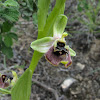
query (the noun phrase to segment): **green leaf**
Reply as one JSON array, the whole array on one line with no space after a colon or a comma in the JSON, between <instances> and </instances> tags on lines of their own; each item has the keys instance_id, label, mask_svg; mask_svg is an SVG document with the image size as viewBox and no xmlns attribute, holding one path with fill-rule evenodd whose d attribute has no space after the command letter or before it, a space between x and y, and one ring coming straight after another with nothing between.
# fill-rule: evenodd
<instances>
[{"instance_id":1,"label":"green leaf","mask_svg":"<svg viewBox=\"0 0 100 100\"><path fill-rule=\"evenodd\" d=\"M27 3L27 7L31 10L29 11L33 11L33 0L25 0Z\"/></svg>"},{"instance_id":2,"label":"green leaf","mask_svg":"<svg viewBox=\"0 0 100 100\"><path fill-rule=\"evenodd\" d=\"M63 33L67 23L67 17L64 15L59 15L54 24L53 31L53 36L56 37L60 37L61 39L62 33Z\"/></svg>"},{"instance_id":3,"label":"green leaf","mask_svg":"<svg viewBox=\"0 0 100 100\"><path fill-rule=\"evenodd\" d=\"M47 16L50 2L50 0L38 0L38 31L43 31L44 27L46 23Z\"/></svg>"},{"instance_id":4,"label":"green leaf","mask_svg":"<svg viewBox=\"0 0 100 100\"><path fill-rule=\"evenodd\" d=\"M98 13L99 10L100 12L100 0L99 0L97 5L96 12Z\"/></svg>"},{"instance_id":5,"label":"green leaf","mask_svg":"<svg viewBox=\"0 0 100 100\"><path fill-rule=\"evenodd\" d=\"M5 90L7 89L0 88L0 93L5 94L11 94L11 91Z\"/></svg>"},{"instance_id":6,"label":"green leaf","mask_svg":"<svg viewBox=\"0 0 100 100\"><path fill-rule=\"evenodd\" d=\"M19 13L18 8L14 7L11 7L2 9L0 7L0 17L9 21L14 22L18 21L19 17Z\"/></svg>"},{"instance_id":7,"label":"green leaf","mask_svg":"<svg viewBox=\"0 0 100 100\"><path fill-rule=\"evenodd\" d=\"M18 38L17 34L11 32L7 35L10 37L16 40L17 42Z\"/></svg>"},{"instance_id":8,"label":"green leaf","mask_svg":"<svg viewBox=\"0 0 100 100\"><path fill-rule=\"evenodd\" d=\"M13 52L11 47L6 47L4 44L1 49L2 53L6 55L8 59L13 57Z\"/></svg>"},{"instance_id":9,"label":"green leaf","mask_svg":"<svg viewBox=\"0 0 100 100\"><path fill-rule=\"evenodd\" d=\"M80 13L81 12L83 11L83 7L81 7L81 3L79 3L77 7L77 9Z\"/></svg>"},{"instance_id":10,"label":"green leaf","mask_svg":"<svg viewBox=\"0 0 100 100\"><path fill-rule=\"evenodd\" d=\"M4 43L7 47L11 47L13 43L12 38L10 36L6 35L4 38Z\"/></svg>"},{"instance_id":11,"label":"green leaf","mask_svg":"<svg viewBox=\"0 0 100 100\"><path fill-rule=\"evenodd\" d=\"M64 3L61 9L59 14L64 14L65 7L65 3Z\"/></svg>"},{"instance_id":12,"label":"green leaf","mask_svg":"<svg viewBox=\"0 0 100 100\"><path fill-rule=\"evenodd\" d=\"M64 4L66 0L56 0L56 2L55 6L53 10L48 17L43 31L38 34L38 38L40 38L48 36L52 36L53 34L53 26L55 21L58 16L58 15L62 13L62 9L64 8ZM41 36L41 34L42 34L42 35Z\"/></svg>"},{"instance_id":13,"label":"green leaf","mask_svg":"<svg viewBox=\"0 0 100 100\"><path fill-rule=\"evenodd\" d=\"M11 29L13 25L14 24L9 23L11 22L5 21L2 26L1 30L3 31L1 32L9 32Z\"/></svg>"},{"instance_id":14,"label":"green leaf","mask_svg":"<svg viewBox=\"0 0 100 100\"><path fill-rule=\"evenodd\" d=\"M91 25L95 24L93 22L92 15L90 11L88 11L85 13L88 18Z\"/></svg>"},{"instance_id":15,"label":"green leaf","mask_svg":"<svg viewBox=\"0 0 100 100\"><path fill-rule=\"evenodd\" d=\"M83 1L84 9L86 10L90 9L89 8L87 0L83 0L82 3Z\"/></svg>"},{"instance_id":16,"label":"green leaf","mask_svg":"<svg viewBox=\"0 0 100 100\"><path fill-rule=\"evenodd\" d=\"M52 45L54 41L52 37L43 37L45 38L38 39L34 41L31 43L31 47L32 49L42 53L46 53Z\"/></svg>"},{"instance_id":17,"label":"green leaf","mask_svg":"<svg viewBox=\"0 0 100 100\"><path fill-rule=\"evenodd\" d=\"M5 6L10 6L19 7L19 4L14 0L7 0L2 4Z\"/></svg>"},{"instance_id":18,"label":"green leaf","mask_svg":"<svg viewBox=\"0 0 100 100\"><path fill-rule=\"evenodd\" d=\"M12 99L10 100L29 100L31 92L31 83L32 73L30 69L28 68L24 73L18 80L14 86L11 91L11 95Z\"/></svg>"},{"instance_id":19,"label":"green leaf","mask_svg":"<svg viewBox=\"0 0 100 100\"><path fill-rule=\"evenodd\" d=\"M2 41L2 36L0 34L0 44Z\"/></svg>"},{"instance_id":20,"label":"green leaf","mask_svg":"<svg viewBox=\"0 0 100 100\"><path fill-rule=\"evenodd\" d=\"M36 26L38 24L37 13L35 13L32 15L33 19L33 22Z\"/></svg>"}]
</instances>

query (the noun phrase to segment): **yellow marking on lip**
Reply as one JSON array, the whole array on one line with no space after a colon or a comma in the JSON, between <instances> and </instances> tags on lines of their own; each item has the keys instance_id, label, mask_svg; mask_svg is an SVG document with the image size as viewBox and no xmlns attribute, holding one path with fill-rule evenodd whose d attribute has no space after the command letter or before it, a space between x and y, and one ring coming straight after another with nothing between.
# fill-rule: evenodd
<instances>
[{"instance_id":1,"label":"yellow marking on lip","mask_svg":"<svg viewBox=\"0 0 100 100\"><path fill-rule=\"evenodd\" d=\"M68 64L68 61L61 61L62 64Z\"/></svg>"}]
</instances>

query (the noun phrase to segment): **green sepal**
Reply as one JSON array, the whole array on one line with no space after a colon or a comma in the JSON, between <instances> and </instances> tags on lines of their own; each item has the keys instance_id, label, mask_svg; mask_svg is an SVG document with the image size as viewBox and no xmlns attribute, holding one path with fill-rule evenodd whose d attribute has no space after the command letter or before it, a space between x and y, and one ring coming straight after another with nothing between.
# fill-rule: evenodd
<instances>
[{"instance_id":1,"label":"green sepal","mask_svg":"<svg viewBox=\"0 0 100 100\"><path fill-rule=\"evenodd\" d=\"M53 31L53 36L56 37L57 37L61 38L67 23L67 17L66 16L61 14L62 15L59 15L54 24Z\"/></svg>"},{"instance_id":2,"label":"green sepal","mask_svg":"<svg viewBox=\"0 0 100 100\"><path fill-rule=\"evenodd\" d=\"M5 94L11 94L11 91L1 88L0 89L0 93Z\"/></svg>"},{"instance_id":3,"label":"green sepal","mask_svg":"<svg viewBox=\"0 0 100 100\"><path fill-rule=\"evenodd\" d=\"M19 79L14 86L11 91L11 95L12 99L10 100L29 100L30 99L31 89L31 83L32 75L32 71L28 68L24 73Z\"/></svg>"},{"instance_id":4,"label":"green sepal","mask_svg":"<svg viewBox=\"0 0 100 100\"><path fill-rule=\"evenodd\" d=\"M69 47L70 46L65 46L65 48L69 50L71 56L76 56L76 52Z\"/></svg>"},{"instance_id":5,"label":"green sepal","mask_svg":"<svg viewBox=\"0 0 100 100\"><path fill-rule=\"evenodd\" d=\"M42 53L46 53L52 45L54 41L53 37L43 37L45 38L38 39L34 41L31 43L31 47L32 49Z\"/></svg>"}]
</instances>

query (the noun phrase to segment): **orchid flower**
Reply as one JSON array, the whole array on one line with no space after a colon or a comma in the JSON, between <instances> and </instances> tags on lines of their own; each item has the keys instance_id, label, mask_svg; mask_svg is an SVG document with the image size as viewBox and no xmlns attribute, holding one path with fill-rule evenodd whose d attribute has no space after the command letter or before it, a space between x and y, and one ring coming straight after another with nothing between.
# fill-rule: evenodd
<instances>
[{"instance_id":1,"label":"orchid flower","mask_svg":"<svg viewBox=\"0 0 100 100\"><path fill-rule=\"evenodd\" d=\"M14 86L14 85L16 82L18 78L17 79L17 75L15 71L12 71L12 73L13 77L6 75L1 75L0 73L0 88L5 88L9 86Z\"/></svg>"},{"instance_id":2,"label":"orchid flower","mask_svg":"<svg viewBox=\"0 0 100 100\"><path fill-rule=\"evenodd\" d=\"M45 57L49 63L50 63L55 66L59 65L59 63L60 63L64 64L66 68L70 65L72 64L71 56L75 56L76 54L74 50L73 50L67 45L66 44L65 38L68 34L69 33L65 32L64 31L66 25L67 17L63 15L62 15L60 16L59 16L57 20L55 22L53 28L53 37L46 37L39 39L36 40L31 43L31 47L32 49L37 51L41 53L45 53Z\"/></svg>"}]
</instances>

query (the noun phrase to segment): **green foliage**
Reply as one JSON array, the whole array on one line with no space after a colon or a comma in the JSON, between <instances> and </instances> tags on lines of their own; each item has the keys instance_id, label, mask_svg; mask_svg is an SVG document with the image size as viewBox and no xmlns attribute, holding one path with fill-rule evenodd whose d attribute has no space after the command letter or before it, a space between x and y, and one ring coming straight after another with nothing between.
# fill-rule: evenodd
<instances>
[{"instance_id":1,"label":"green foliage","mask_svg":"<svg viewBox=\"0 0 100 100\"><path fill-rule=\"evenodd\" d=\"M2 41L2 36L0 34L0 44Z\"/></svg>"},{"instance_id":2,"label":"green foliage","mask_svg":"<svg viewBox=\"0 0 100 100\"><path fill-rule=\"evenodd\" d=\"M37 0L18 0L18 2L20 5L20 7L21 17L25 19L30 20L32 17L33 16L35 15L33 14L37 12Z\"/></svg>"},{"instance_id":3,"label":"green foliage","mask_svg":"<svg viewBox=\"0 0 100 100\"><path fill-rule=\"evenodd\" d=\"M19 18L19 14L18 7L14 6L6 6L6 8L3 4L5 4L4 2L1 7L0 8L0 18L5 19L3 20L7 20L11 22L16 22Z\"/></svg>"},{"instance_id":4,"label":"green foliage","mask_svg":"<svg viewBox=\"0 0 100 100\"><path fill-rule=\"evenodd\" d=\"M13 24L8 22L8 21L4 21L6 22L3 22L1 29L2 34L4 32L9 32L11 29L13 25L11 25Z\"/></svg>"},{"instance_id":5,"label":"green foliage","mask_svg":"<svg viewBox=\"0 0 100 100\"><path fill-rule=\"evenodd\" d=\"M10 36L13 40L14 39L17 41L18 40L18 36L14 33L13 32L9 32L8 36L9 34L9 38Z\"/></svg>"},{"instance_id":6,"label":"green foliage","mask_svg":"<svg viewBox=\"0 0 100 100\"><path fill-rule=\"evenodd\" d=\"M4 39L4 43L6 47L11 47L13 43L12 40L12 38L7 35L5 35Z\"/></svg>"},{"instance_id":7,"label":"green foliage","mask_svg":"<svg viewBox=\"0 0 100 100\"><path fill-rule=\"evenodd\" d=\"M24 73L19 79L13 88L12 87L11 94L12 100L29 100L31 92L31 85L32 71L29 69L27 69Z\"/></svg>"},{"instance_id":8,"label":"green foliage","mask_svg":"<svg viewBox=\"0 0 100 100\"><path fill-rule=\"evenodd\" d=\"M18 10L19 6L17 2L13 0L7 0L4 2L0 2L0 20L1 18L0 23L0 49L1 53L2 53L8 57L6 58L10 58L13 57L13 53L12 48L11 48L13 43L13 39L16 40L18 40L18 38L16 34L11 32L12 27L13 27L15 22L18 21L19 17L19 15L20 15Z\"/></svg>"},{"instance_id":9,"label":"green foliage","mask_svg":"<svg viewBox=\"0 0 100 100\"><path fill-rule=\"evenodd\" d=\"M3 54L7 56L7 58L9 58L13 57L13 52L11 46L12 48L13 43L13 39L16 40L18 40L18 36L14 33L10 32L13 25L11 22L6 21L2 23L1 27L0 40L0 45L1 49L0 52L1 50Z\"/></svg>"},{"instance_id":10,"label":"green foliage","mask_svg":"<svg viewBox=\"0 0 100 100\"><path fill-rule=\"evenodd\" d=\"M87 0L89 1L85 0L78 0L78 4L77 9L79 12L80 13L86 17L86 18L83 19L82 17L78 17L78 19L81 23L86 25L90 33L97 33L98 30L96 30L97 28L100 24L100 22L98 20L98 14L100 10L100 0L97 1L93 0Z\"/></svg>"},{"instance_id":11,"label":"green foliage","mask_svg":"<svg viewBox=\"0 0 100 100\"><path fill-rule=\"evenodd\" d=\"M13 57L13 52L11 47L8 47L3 44L2 43L1 49L2 53L7 56L8 59Z\"/></svg>"},{"instance_id":12,"label":"green foliage","mask_svg":"<svg viewBox=\"0 0 100 100\"><path fill-rule=\"evenodd\" d=\"M4 2L3 5L7 7L8 5L8 7L11 6L18 7L19 5L16 1L12 0L8 0Z\"/></svg>"}]
</instances>

